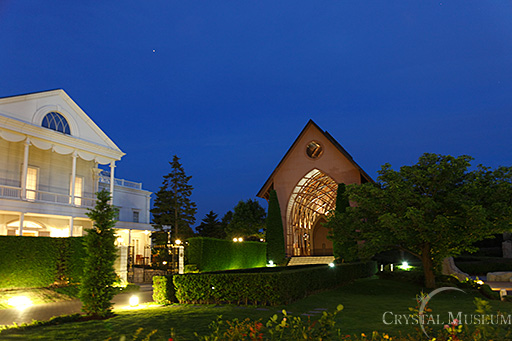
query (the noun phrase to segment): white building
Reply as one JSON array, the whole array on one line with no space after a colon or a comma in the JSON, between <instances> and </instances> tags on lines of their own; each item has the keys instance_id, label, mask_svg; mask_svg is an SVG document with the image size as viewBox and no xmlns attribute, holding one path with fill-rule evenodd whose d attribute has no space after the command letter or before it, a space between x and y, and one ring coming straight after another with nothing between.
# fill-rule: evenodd
<instances>
[{"instance_id":1,"label":"white building","mask_svg":"<svg viewBox=\"0 0 512 341\"><path fill-rule=\"evenodd\" d=\"M86 228L92 228L92 221L84 214L95 205L95 193L105 187L113 194L113 205L119 209L119 219L116 225L119 245L132 246L135 262L142 262L143 257L148 257L149 235L153 228L150 224L150 192L142 189L143 184L114 178L115 164L124 154L116 145L85 113L64 91L60 89L10 97L0 98L0 235L11 235L60 237L81 236ZM99 166L108 164L111 172L103 172Z\"/></svg>"}]
</instances>

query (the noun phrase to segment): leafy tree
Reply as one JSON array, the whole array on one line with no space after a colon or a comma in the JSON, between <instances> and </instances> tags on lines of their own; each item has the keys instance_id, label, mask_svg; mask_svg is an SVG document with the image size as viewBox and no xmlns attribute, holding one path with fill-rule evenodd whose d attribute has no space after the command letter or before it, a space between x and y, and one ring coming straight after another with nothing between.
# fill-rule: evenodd
<instances>
[{"instance_id":1,"label":"leafy tree","mask_svg":"<svg viewBox=\"0 0 512 341\"><path fill-rule=\"evenodd\" d=\"M221 220L221 223L222 227L224 230L225 232L227 229L227 227L231 222L233 218L233 213L232 211L227 211Z\"/></svg>"},{"instance_id":2,"label":"leafy tree","mask_svg":"<svg viewBox=\"0 0 512 341\"><path fill-rule=\"evenodd\" d=\"M357 255L354 241L346 238L345 233L341 227L341 217L337 217L337 224L331 224L330 234L329 239L333 240L333 253L337 263L357 261ZM334 215L342 216L350 206L348 197L346 191L346 185L342 183L338 184L335 210L329 214Z\"/></svg>"},{"instance_id":3,"label":"leafy tree","mask_svg":"<svg viewBox=\"0 0 512 341\"><path fill-rule=\"evenodd\" d=\"M151 211L153 215L153 224L156 229L160 231L171 232L172 240L181 239L185 239L194 235L194 233L191 227L195 222L196 204L190 200L193 188L189 183L191 176L187 176L178 158L175 154L172 162L169 162L172 170L169 174L165 175L162 185L156 195L154 207Z\"/></svg>"},{"instance_id":4,"label":"leafy tree","mask_svg":"<svg viewBox=\"0 0 512 341\"><path fill-rule=\"evenodd\" d=\"M347 190L350 200L358 204L354 207L348 208L344 214L331 215L328 220L327 227L341 230L344 234L335 234L335 238L343 238L364 241L359 251L368 256L390 249L397 249L405 251L417 257L422 261L426 287L431 288L435 287L435 275L440 269L442 261L445 257L458 255L462 253L475 251L474 243L512 228L512 167L501 167L494 171L480 165L475 171L469 171L471 157L467 156L454 157L427 153L421 156L417 164L401 167L399 171L392 170L390 164L385 164L380 171L377 184L350 185Z\"/></svg>"},{"instance_id":5,"label":"leafy tree","mask_svg":"<svg viewBox=\"0 0 512 341\"><path fill-rule=\"evenodd\" d=\"M235 206L233 216L226 228L226 233L228 238L239 237L248 238L246 237L258 235L259 231L265 227L265 221L266 213L264 209L256 200L249 199L246 201L241 201Z\"/></svg>"},{"instance_id":6,"label":"leafy tree","mask_svg":"<svg viewBox=\"0 0 512 341\"><path fill-rule=\"evenodd\" d=\"M277 264L282 263L286 257L284 233L280 208L278 198L275 190L272 190L269 197L268 212L266 223L266 231L267 253L267 261L272 260Z\"/></svg>"},{"instance_id":7,"label":"leafy tree","mask_svg":"<svg viewBox=\"0 0 512 341\"><path fill-rule=\"evenodd\" d=\"M196 229L196 230L200 236L207 237L222 239L226 238L226 234L223 228L222 224L218 219L218 215L211 210L203 219L200 225Z\"/></svg>"},{"instance_id":8,"label":"leafy tree","mask_svg":"<svg viewBox=\"0 0 512 341\"><path fill-rule=\"evenodd\" d=\"M115 293L115 289L113 285L117 277L113 266L117 256L115 242L115 234L114 229L117 210L109 204L110 194L107 190L103 190L97 193L96 207L85 214L93 221L93 228L87 230L87 234L84 236L85 242L85 247L87 255L85 259L84 270L80 290L80 298L83 304L82 309L85 313L94 317L106 317L112 315L112 305L111 301Z\"/></svg>"}]
</instances>

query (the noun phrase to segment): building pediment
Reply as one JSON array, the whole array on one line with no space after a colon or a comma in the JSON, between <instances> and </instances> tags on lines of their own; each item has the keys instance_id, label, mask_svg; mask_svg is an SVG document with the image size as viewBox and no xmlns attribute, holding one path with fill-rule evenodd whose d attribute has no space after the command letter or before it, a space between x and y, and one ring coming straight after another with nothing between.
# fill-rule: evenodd
<instances>
[{"instance_id":1,"label":"building pediment","mask_svg":"<svg viewBox=\"0 0 512 341\"><path fill-rule=\"evenodd\" d=\"M0 98L0 137L12 142L16 142L28 139L32 144L41 149L52 149L62 154L68 154L75 151L83 158L87 160L95 159L101 163L107 163L111 160L119 160L124 154L117 146L69 96L62 89L54 90L9 97ZM48 124L48 116L51 112L56 117L64 118L66 126L65 130L57 129L53 126Z\"/></svg>"}]
</instances>

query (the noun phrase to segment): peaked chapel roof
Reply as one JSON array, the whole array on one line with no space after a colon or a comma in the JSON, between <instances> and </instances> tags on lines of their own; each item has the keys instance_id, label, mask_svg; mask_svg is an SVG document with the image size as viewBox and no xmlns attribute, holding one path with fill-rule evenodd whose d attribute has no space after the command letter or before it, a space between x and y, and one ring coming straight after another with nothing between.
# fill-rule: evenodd
<instances>
[{"instance_id":1,"label":"peaked chapel roof","mask_svg":"<svg viewBox=\"0 0 512 341\"><path fill-rule=\"evenodd\" d=\"M323 131L311 118L306 125L283 157L277 166L271 174L257 194L258 197L264 198L268 198L268 192L272 189L273 179L275 175L284 163L287 157L296 146L302 137L309 128L312 127L320 132L337 150L341 152L354 167L358 169L363 179L364 179L368 182L374 182L374 180L358 165L350 154L344 149L339 142L326 131Z\"/></svg>"}]
</instances>

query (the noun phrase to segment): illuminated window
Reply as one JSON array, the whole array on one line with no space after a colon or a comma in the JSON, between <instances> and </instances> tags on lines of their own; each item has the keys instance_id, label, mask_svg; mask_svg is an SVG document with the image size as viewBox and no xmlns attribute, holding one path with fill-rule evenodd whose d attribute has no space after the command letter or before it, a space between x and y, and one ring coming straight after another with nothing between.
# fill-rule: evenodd
<instances>
[{"instance_id":1,"label":"illuminated window","mask_svg":"<svg viewBox=\"0 0 512 341\"><path fill-rule=\"evenodd\" d=\"M38 183L38 168L32 167L28 167L27 169L26 190L26 198L29 200L35 200L36 198Z\"/></svg>"},{"instance_id":2,"label":"illuminated window","mask_svg":"<svg viewBox=\"0 0 512 341\"><path fill-rule=\"evenodd\" d=\"M75 198L74 199L74 205L79 206L83 205L82 204L83 188L83 181L84 181L83 177L75 177L75 187L74 194ZM70 187L70 189L72 185L71 183ZM70 191L70 196L71 194L71 189Z\"/></svg>"},{"instance_id":3,"label":"illuminated window","mask_svg":"<svg viewBox=\"0 0 512 341\"><path fill-rule=\"evenodd\" d=\"M306 148L306 152L309 157L313 159L315 159L321 156L323 152L323 148L322 147L318 142L313 141L309 143Z\"/></svg>"},{"instance_id":4,"label":"illuminated window","mask_svg":"<svg viewBox=\"0 0 512 341\"><path fill-rule=\"evenodd\" d=\"M65 134L70 134L70 129L69 125L67 121L60 113L54 112L50 112L44 117L42 122L42 126Z\"/></svg>"}]
</instances>

